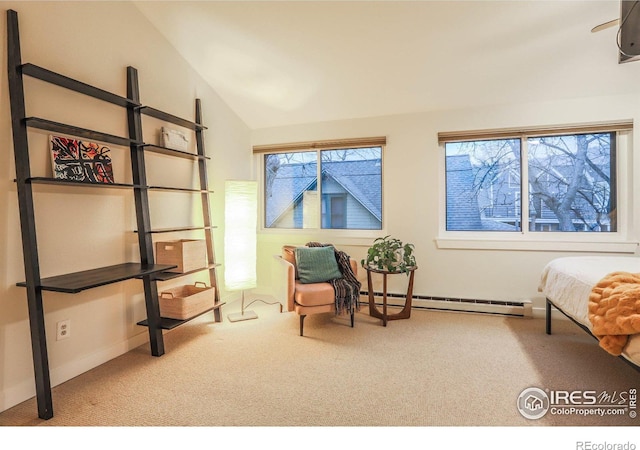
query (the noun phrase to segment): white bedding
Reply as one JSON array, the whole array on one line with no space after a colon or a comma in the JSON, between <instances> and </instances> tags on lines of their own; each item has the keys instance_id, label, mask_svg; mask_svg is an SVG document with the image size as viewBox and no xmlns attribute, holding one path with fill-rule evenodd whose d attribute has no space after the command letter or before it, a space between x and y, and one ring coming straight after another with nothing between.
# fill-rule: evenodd
<instances>
[{"instance_id":1,"label":"white bedding","mask_svg":"<svg viewBox=\"0 0 640 450\"><path fill-rule=\"evenodd\" d=\"M588 298L593 286L606 275L615 271L624 271L634 273L640 273L640 258L633 256L580 256L578 257L566 257L554 259L546 265L542 272L538 290L542 293L565 313L579 323L591 330L592 326L588 316ZM631 336L623 351L623 356L636 364L640 366L640 333Z\"/></svg>"}]
</instances>

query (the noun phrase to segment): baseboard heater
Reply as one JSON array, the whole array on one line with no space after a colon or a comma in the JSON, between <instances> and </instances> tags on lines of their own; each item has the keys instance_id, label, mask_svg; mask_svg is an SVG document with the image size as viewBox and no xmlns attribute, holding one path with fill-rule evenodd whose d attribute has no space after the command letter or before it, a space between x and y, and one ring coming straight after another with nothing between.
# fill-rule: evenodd
<instances>
[{"instance_id":1,"label":"baseboard heater","mask_svg":"<svg viewBox=\"0 0 640 450\"><path fill-rule=\"evenodd\" d=\"M489 314L522 317L533 317L531 300L506 301L496 300L470 299L447 297L439 297L413 294L412 309L421 309L451 311L468 312ZM404 306L406 294L387 293L387 304L391 306ZM382 304L382 292L374 292L376 304ZM360 291L362 301L368 301L368 291Z\"/></svg>"}]
</instances>

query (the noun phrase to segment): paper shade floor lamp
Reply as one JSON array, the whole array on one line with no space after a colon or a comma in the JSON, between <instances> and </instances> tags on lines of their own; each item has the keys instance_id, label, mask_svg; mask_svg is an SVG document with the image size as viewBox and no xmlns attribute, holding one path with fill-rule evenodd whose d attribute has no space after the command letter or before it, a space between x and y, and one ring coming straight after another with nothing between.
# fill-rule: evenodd
<instances>
[{"instance_id":1,"label":"paper shade floor lamp","mask_svg":"<svg viewBox=\"0 0 640 450\"><path fill-rule=\"evenodd\" d=\"M231 291L241 290L241 313L227 315L231 322L258 318L254 311L245 311L244 298L244 290L256 287L257 282L256 269L256 256L257 196L257 181L244 181L226 180L225 185L225 246L224 271L226 288Z\"/></svg>"},{"instance_id":2,"label":"paper shade floor lamp","mask_svg":"<svg viewBox=\"0 0 640 450\"><path fill-rule=\"evenodd\" d=\"M257 229L257 181L248 181L226 180L225 185L225 247L224 272L226 289L232 291L241 290L241 313L228 314L228 319L232 322L255 319L259 316L253 311L245 311L245 304L244 291L256 287L257 283L256 267ZM247 306L256 301L262 301L268 304L274 304L255 299ZM280 303L280 313L283 307Z\"/></svg>"}]
</instances>

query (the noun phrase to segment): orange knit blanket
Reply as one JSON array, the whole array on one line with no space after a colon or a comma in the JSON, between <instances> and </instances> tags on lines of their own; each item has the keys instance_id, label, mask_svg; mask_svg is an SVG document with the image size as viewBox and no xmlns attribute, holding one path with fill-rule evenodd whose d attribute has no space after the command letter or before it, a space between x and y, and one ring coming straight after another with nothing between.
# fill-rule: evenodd
<instances>
[{"instance_id":1,"label":"orange knit blanket","mask_svg":"<svg viewBox=\"0 0 640 450\"><path fill-rule=\"evenodd\" d=\"M592 324L592 332L598 338L600 346L608 352L616 356L620 355L631 334L640 333L640 273L618 272L613 272L601 279L592 289L589 299L589 319Z\"/></svg>"}]
</instances>

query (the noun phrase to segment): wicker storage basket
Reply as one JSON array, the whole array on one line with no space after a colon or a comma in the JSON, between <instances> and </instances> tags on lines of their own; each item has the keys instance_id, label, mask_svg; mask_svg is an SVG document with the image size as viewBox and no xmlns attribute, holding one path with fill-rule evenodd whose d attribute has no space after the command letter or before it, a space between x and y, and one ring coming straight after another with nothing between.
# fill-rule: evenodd
<instances>
[{"instance_id":1,"label":"wicker storage basket","mask_svg":"<svg viewBox=\"0 0 640 450\"><path fill-rule=\"evenodd\" d=\"M207 286L202 282L197 282L193 285L186 285L165 290L161 292L159 297L160 311L162 317L184 320L191 318L213 307L214 301L213 288Z\"/></svg>"},{"instance_id":2,"label":"wicker storage basket","mask_svg":"<svg viewBox=\"0 0 640 450\"><path fill-rule=\"evenodd\" d=\"M204 268L207 266L206 242L203 240L198 240L182 239L182 240L159 242L156 243L156 262L159 264L177 265L177 268L169 270L168 272L184 273Z\"/></svg>"}]
</instances>

